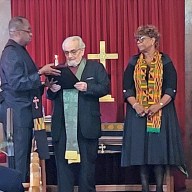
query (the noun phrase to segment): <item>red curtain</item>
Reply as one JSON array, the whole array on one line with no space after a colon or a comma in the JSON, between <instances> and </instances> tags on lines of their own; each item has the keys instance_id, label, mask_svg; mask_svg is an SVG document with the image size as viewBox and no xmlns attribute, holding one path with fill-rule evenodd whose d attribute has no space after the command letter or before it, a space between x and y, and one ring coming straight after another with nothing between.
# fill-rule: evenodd
<instances>
[{"instance_id":1,"label":"red curtain","mask_svg":"<svg viewBox=\"0 0 192 192\"><path fill-rule=\"evenodd\" d=\"M91 0L16 0L12 0L12 16L22 15L29 19L32 26L33 34L33 39L28 48L28 49L36 63L40 67L47 63L52 63L54 60L54 55L58 54L60 63L64 62L64 55L61 48L61 44L67 36L78 35L82 37L86 44L86 53L99 53L99 41L103 39L106 43L106 53L118 53L119 57L118 60L107 60L106 68L111 77L111 95L115 98L115 102L111 103L103 103L101 104L103 122L122 122L124 117L124 105L122 93L122 80L123 72L130 56L137 53L137 48L133 36L134 32L139 25L148 24L152 24L157 26L161 34L160 50L169 54L173 61L178 73L178 92L176 100L176 106L179 107L178 114L182 128L184 131L185 120L184 101L185 87L184 82L185 78L184 59L184 1L178 0ZM51 103L44 98L44 105L46 114L51 114Z\"/></svg>"}]
</instances>

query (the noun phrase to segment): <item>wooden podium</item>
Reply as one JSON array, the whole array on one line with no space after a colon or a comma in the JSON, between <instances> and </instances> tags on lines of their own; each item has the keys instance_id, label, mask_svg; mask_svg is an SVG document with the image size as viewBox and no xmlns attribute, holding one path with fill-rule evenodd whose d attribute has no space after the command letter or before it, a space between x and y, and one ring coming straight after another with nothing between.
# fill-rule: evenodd
<instances>
[{"instance_id":1,"label":"wooden podium","mask_svg":"<svg viewBox=\"0 0 192 192\"><path fill-rule=\"evenodd\" d=\"M102 135L100 139L99 140L99 144L98 153L101 154L120 154L121 150L122 143L123 123L102 123ZM115 185L111 184L109 185L96 185L96 191L99 192L108 192L117 191L115 192L122 191L141 191L143 187L139 184L121 184ZM173 192L174 190L174 186L173 177L170 172L170 168L167 168L166 173L164 189L164 191L169 192ZM49 133L51 129L51 117L47 116L45 120L47 132ZM156 186L154 185L150 185L150 191L154 191L156 190ZM51 137L48 137L49 145L50 149L54 148L52 148ZM50 153L52 155L54 154L54 150L51 150ZM78 191L78 187L75 187L75 191Z\"/></svg>"}]
</instances>

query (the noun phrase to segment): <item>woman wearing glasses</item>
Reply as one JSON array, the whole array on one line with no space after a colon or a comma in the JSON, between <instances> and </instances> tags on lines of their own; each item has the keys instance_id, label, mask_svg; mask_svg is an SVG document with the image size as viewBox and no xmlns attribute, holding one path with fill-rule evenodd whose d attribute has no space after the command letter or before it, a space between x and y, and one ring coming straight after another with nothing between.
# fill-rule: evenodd
<instances>
[{"instance_id":1,"label":"woman wearing glasses","mask_svg":"<svg viewBox=\"0 0 192 192\"><path fill-rule=\"evenodd\" d=\"M156 192L163 192L163 181L165 170L165 166L184 166L184 160L179 126L174 103L177 90L177 75L173 64L169 56L158 51L158 47L160 35L156 27L151 25L144 26L140 26L135 33L136 42L140 53L131 58L124 74L124 97L127 104L127 110L124 128L123 144L122 153L122 158L121 162L122 166L139 166L143 192L149 192L149 170L153 169L156 180Z\"/></svg>"}]
</instances>

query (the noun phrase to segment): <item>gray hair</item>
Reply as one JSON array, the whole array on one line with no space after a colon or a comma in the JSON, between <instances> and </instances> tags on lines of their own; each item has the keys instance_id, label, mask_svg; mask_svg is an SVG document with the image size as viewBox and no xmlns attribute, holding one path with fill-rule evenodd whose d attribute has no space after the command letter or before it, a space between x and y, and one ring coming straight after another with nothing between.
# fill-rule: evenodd
<instances>
[{"instance_id":1,"label":"gray hair","mask_svg":"<svg viewBox=\"0 0 192 192\"><path fill-rule=\"evenodd\" d=\"M68 42L73 41L78 41L79 47L80 48L84 49L85 48L85 44L80 36L72 36L67 38L63 41L62 46L63 51L64 49L64 48Z\"/></svg>"},{"instance_id":2,"label":"gray hair","mask_svg":"<svg viewBox=\"0 0 192 192\"><path fill-rule=\"evenodd\" d=\"M24 24L24 20L28 20L26 18L21 16L16 16L18 17L13 17L9 22L8 29L9 27L9 32L10 32L18 30L22 28Z\"/></svg>"}]
</instances>

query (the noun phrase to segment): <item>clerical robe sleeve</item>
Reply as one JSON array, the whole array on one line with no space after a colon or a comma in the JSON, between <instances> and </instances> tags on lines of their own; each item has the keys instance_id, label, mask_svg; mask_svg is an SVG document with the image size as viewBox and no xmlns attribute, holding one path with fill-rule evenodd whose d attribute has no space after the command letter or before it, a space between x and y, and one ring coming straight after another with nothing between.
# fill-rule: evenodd
<instances>
[{"instance_id":1,"label":"clerical robe sleeve","mask_svg":"<svg viewBox=\"0 0 192 192\"><path fill-rule=\"evenodd\" d=\"M35 89L41 86L41 83L40 78L34 65L34 69L33 72L30 73L28 70L27 65L23 60L19 54L15 50L15 48L8 48L11 50L7 50L7 54L1 63L2 63L3 72L4 72L6 79L7 82L12 89L18 91L24 91L28 90Z\"/></svg>"},{"instance_id":2,"label":"clerical robe sleeve","mask_svg":"<svg viewBox=\"0 0 192 192\"><path fill-rule=\"evenodd\" d=\"M52 100L54 100L58 95L61 90L60 90L57 92L53 92L49 89L48 88L46 95L47 99Z\"/></svg>"}]
</instances>

